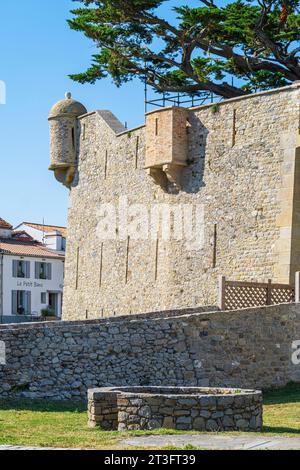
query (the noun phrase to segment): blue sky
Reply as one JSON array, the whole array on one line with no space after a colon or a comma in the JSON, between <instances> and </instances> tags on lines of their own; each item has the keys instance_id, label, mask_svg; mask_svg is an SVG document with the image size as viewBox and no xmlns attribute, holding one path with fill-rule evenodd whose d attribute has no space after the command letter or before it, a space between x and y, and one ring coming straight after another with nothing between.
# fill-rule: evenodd
<instances>
[{"instance_id":1,"label":"blue sky","mask_svg":"<svg viewBox=\"0 0 300 470\"><path fill-rule=\"evenodd\" d=\"M15 225L24 220L52 224L65 225L67 218L68 190L55 181L53 174L47 170L49 162L49 143L47 114L52 105L64 96L65 91L69 91L90 110L97 109L111 109L122 122L128 121L129 128L139 124L144 120L144 93L142 84L135 82L118 89L108 80L102 81L94 85L84 85L76 84L68 78L68 74L86 70L95 47L82 34L71 30L66 22L70 15L69 11L77 5L71 0L19 0L6 2L1 1L0 8L1 25L0 32L1 56L0 69L0 79L6 83L7 91L7 104L0 106L0 216ZM167 6L183 2L169 1ZM200 3L192 0L191 5Z\"/></svg>"},{"instance_id":2,"label":"blue sky","mask_svg":"<svg viewBox=\"0 0 300 470\"><path fill-rule=\"evenodd\" d=\"M93 86L76 84L67 77L69 73L83 71L89 64L93 46L82 34L70 30L65 20L70 16L69 11L75 4L70 0L18 0L14 2L0 2L0 15L1 19L0 38L1 49L0 80L5 81L7 89L7 104L0 107L0 216L15 225L24 220L40 222L44 219L46 223L62 225L66 224L68 197L68 190L55 181L52 172L47 171L49 160L49 144L47 114L52 105L64 96L65 92L70 90L75 98L83 102L88 109L111 109L123 121L127 121L129 126L133 126L143 121L143 87L137 83L118 89L107 80Z\"/></svg>"}]
</instances>

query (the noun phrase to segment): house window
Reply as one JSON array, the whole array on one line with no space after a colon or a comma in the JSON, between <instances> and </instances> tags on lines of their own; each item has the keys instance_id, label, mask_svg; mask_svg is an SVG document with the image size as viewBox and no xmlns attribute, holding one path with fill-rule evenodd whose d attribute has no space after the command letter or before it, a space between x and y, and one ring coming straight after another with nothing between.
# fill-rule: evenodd
<instances>
[{"instance_id":1,"label":"house window","mask_svg":"<svg viewBox=\"0 0 300 470\"><path fill-rule=\"evenodd\" d=\"M46 292L42 292L41 295L41 304L45 304L47 303L46 300Z\"/></svg>"},{"instance_id":2,"label":"house window","mask_svg":"<svg viewBox=\"0 0 300 470\"><path fill-rule=\"evenodd\" d=\"M31 313L31 291L16 290L12 292L12 314L15 315L30 315Z\"/></svg>"},{"instance_id":3,"label":"house window","mask_svg":"<svg viewBox=\"0 0 300 470\"><path fill-rule=\"evenodd\" d=\"M35 279L51 280L52 278L52 267L51 263L41 262L36 262L35 265Z\"/></svg>"},{"instance_id":4,"label":"house window","mask_svg":"<svg viewBox=\"0 0 300 470\"><path fill-rule=\"evenodd\" d=\"M29 261L19 260L13 260L12 264L13 272L13 277L16 278L30 278L30 263Z\"/></svg>"}]
</instances>

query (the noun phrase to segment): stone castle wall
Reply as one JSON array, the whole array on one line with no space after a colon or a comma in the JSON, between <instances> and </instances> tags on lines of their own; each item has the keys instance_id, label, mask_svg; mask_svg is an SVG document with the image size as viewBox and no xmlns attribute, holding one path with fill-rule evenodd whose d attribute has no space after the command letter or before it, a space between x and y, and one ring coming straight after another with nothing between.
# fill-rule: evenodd
<instances>
[{"instance_id":1,"label":"stone castle wall","mask_svg":"<svg viewBox=\"0 0 300 470\"><path fill-rule=\"evenodd\" d=\"M122 131L122 125L107 110L91 113L80 118L80 150L78 172L71 190L63 315L63 319L90 319L116 315L217 304L217 279L220 274L235 280L264 281L271 278L274 282L292 283L295 270L300 270L300 209L299 184L297 180L299 153L299 118L300 86L294 85L282 89L226 101L216 105L189 109L188 150L187 167L182 170L182 190L176 191L169 185L165 190L155 184L145 170L146 136L145 126L129 131ZM165 204L174 209L189 205L194 209L202 208L204 212L204 245L196 248L180 239L165 240L161 234L155 239L150 237L145 224L141 224L141 239L137 240L121 232L118 226L112 230L115 240L104 240L97 236L102 204L113 203L119 218L125 217L127 204L140 204L150 212L158 204ZM162 121L161 134L165 132Z\"/></svg>"},{"instance_id":2,"label":"stone castle wall","mask_svg":"<svg viewBox=\"0 0 300 470\"><path fill-rule=\"evenodd\" d=\"M12 325L0 326L0 343L2 347L0 366L0 398L19 397L59 399L86 399L87 389L96 387L137 385L172 386L226 386L250 388L265 388L282 386L291 381L300 382L300 369L299 360L292 360L292 355L300 356L295 349L300 339L300 305L295 303L227 312L171 312L88 321L42 323L26 325Z\"/></svg>"}]
</instances>

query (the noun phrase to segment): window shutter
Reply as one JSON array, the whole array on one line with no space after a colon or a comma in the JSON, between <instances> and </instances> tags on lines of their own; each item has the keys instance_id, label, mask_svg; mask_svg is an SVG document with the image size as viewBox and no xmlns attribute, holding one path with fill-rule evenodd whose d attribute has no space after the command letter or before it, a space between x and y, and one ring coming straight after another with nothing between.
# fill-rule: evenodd
<instances>
[{"instance_id":1,"label":"window shutter","mask_svg":"<svg viewBox=\"0 0 300 470\"><path fill-rule=\"evenodd\" d=\"M26 261L25 265L26 277L26 278L30 278L30 261Z\"/></svg>"},{"instance_id":2,"label":"window shutter","mask_svg":"<svg viewBox=\"0 0 300 470\"><path fill-rule=\"evenodd\" d=\"M17 313L17 291L12 291L12 315L16 315Z\"/></svg>"},{"instance_id":3,"label":"window shutter","mask_svg":"<svg viewBox=\"0 0 300 470\"><path fill-rule=\"evenodd\" d=\"M26 295L26 299L25 314L30 315L31 313L31 292L29 291L27 291L25 295Z\"/></svg>"},{"instance_id":4,"label":"window shutter","mask_svg":"<svg viewBox=\"0 0 300 470\"><path fill-rule=\"evenodd\" d=\"M12 264L13 276L14 278L17 277L17 272L18 262L17 260L13 260Z\"/></svg>"},{"instance_id":5,"label":"window shutter","mask_svg":"<svg viewBox=\"0 0 300 470\"><path fill-rule=\"evenodd\" d=\"M47 279L50 280L52 279L52 267L51 263L47 263Z\"/></svg>"},{"instance_id":6,"label":"window shutter","mask_svg":"<svg viewBox=\"0 0 300 470\"><path fill-rule=\"evenodd\" d=\"M40 264L39 262L35 262L35 279L39 279L39 264Z\"/></svg>"}]
</instances>

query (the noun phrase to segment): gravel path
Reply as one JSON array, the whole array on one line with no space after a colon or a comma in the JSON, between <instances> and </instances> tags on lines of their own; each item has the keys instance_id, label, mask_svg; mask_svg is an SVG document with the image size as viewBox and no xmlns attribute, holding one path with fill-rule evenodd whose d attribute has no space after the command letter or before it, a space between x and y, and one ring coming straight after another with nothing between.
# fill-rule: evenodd
<instances>
[{"instance_id":1,"label":"gravel path","mask_svg":"<svg viewBox=\"0 0 300 470\"><path fill-rule=\"evenodd\" d=\"M224 435L200 434L195 435L189 434L179 434L181 435L147 436L136 437L122 441L121 444L127 447L137 448L138 447L161 448L168 446L174 446L178 449L182 448L189 444L198 448L212 450L255 450L259 449L282 450L300 450L300 438L282 437L275 437L243 435L235 436ZM31 450L81 450L79 449L41 448L37 447L5 445L1 445L0 451Z\"/></svg>"},{"instance_id":2,"label":"gravel path","mask_svg":"<svg viewBox=\"0 0 300 470\"><path fill-rule=\"evenodd\" d=\"M236 436L214 435L205 434L201 435L181 434L183 435L155 436L144 436L127 439L121 442L123 445L135 447L156 447L161 448L169 445L176 446L177 449L185 446L189 444L201 449L224 450L236 450L240 449L249 450L265 449L276 450L300 449L300 438L280 437L275 437L243 435Z\"/></svg>"}]
</instances>

